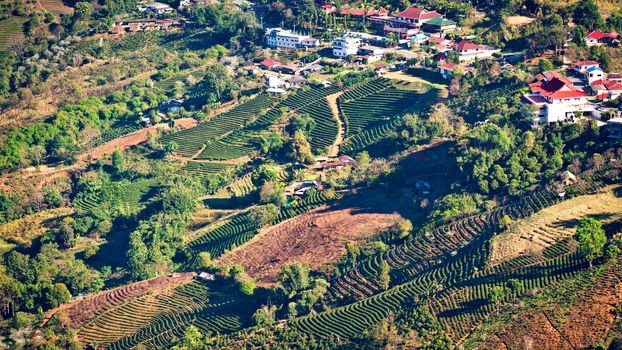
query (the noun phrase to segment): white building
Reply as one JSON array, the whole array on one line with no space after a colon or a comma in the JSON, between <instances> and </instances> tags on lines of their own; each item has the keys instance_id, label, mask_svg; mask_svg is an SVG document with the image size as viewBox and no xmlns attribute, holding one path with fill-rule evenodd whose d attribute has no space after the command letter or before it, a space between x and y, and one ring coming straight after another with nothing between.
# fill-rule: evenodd
<instances>
[{"instance_id":1,"label":"white building","mask_svg":"<svg viewBox=\"0 0 622 350\"><path fill-rule=\"evenodd\" d=\"M492 58L494 54L500 52L500 50L488 46L476 44L471 42L467 40L463 40L457 44L454 49L459 55L459 59L461 62L465 61L469 62L470 61L486 59Z\"/></svg>"},{"instance_id":2,"label":"white building","mask_svg":"<svg viewBox=\"0 0 622 350\"><path fill-rule=\"evenodd\" d=\"M598 98L603 101L614 100L621 96L622 96L622 83L615 81L602 79L600 80L591 81L590 85L592 89Z\"/></svg>"},{"instance_id":3,"label":"white building","mask_svg":"<svg viewBox=\"0 0 622 350\"><path fill-rule=\"evenodd\" d=\"M344 58L352 55L356 55L361 45L361 41L359 38L347 36L343 36L345 37L339 38L334 40L332 44L333 55L338 58Z\"/></svg>"},{"instance_id":4,"label":"white building","mask_svg":"<svg viewBox=\"0 0 622 350\"><path fill-rule=\"evenodd\" d=\"M286 82L279 77L271 74L265 74L265 81L264 86L267 93L276 94L282 94L286 93L286 89L290 88L290 83Z\"/></svg>"},{"instance_id":5,"label":"white building","mask_svg":"<svg viewBox=\"0 0 622 350\"><path fill-rule=\"evenodd\" d=\"M585 71L586 80L587 78L588 85L592 85L592 83L596 81L605 79L605 74L602 69L598 66L594 66L589 68Z\"/></svg>"},{"instance_id":6,"label":"white building","mask_svg":"<svg viewBox=\"0 0 622 350\"><path fill-rule=\"evenodd\" d=\"M530 105L535 109L533 125L539 125L560 122L573 122L575 119L575 112L583 113L591 113L595 110L592 105L587 102L587 93L578 88L574 87L571 82L562 77L555 77L550 80L530 84L531 93L523 95L521 100L524 105Z\"/></svg>"},{"instance_id":7,"label":"white building","mask_svg":"<svg viewBox=\"0 0 622 350\"><path fill-rule=\"evenodd\" d=\"M595 61L579 61L581 62L576 62L572 64L571 63L570 69L571 69L576 73L584 73L589 69L593 67L599 67L599 63Z\"/></svg>"},{"instance_id":8,"label":"white building","mask_svg":"<svg viewBox=\"0 0 622 350\"><path fill-rule=\"evenodd\" d=\"M293 33L292 31L279 28L272 28L267 31L266 36L266 43L268 47L273 48L283 48L292 49L314 47L318 47L318 40L308 35L304 35Z\"/></svg>"},{"instance_id":9,"label":"white building","mask_svg":"<svg viewBox=\"0 0 622 350\"><path fill-rule=\"evenodd\" d=\"M153 2L146 5L145 6L145 10L156 14L161 14L170 13L174 12L174 9L170 6L166 4L158 2Z\"/></svg>"}]
</instances>

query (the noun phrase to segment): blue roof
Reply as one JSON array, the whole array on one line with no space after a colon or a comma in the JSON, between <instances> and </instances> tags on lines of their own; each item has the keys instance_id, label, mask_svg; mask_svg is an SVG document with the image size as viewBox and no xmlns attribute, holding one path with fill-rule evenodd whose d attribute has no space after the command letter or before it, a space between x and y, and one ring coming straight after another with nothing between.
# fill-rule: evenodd
<instances>
[{"instance_id":1,"label":"blue roof","mask_svg":"<svg viewBox=\"0 0 622 350\"><path fill-rule=\"evenodd\" d=\"M411 40L415 40L417 41L422 40L426 40L430 37L424 34L420 33L411 37Z\"/></svg>"},{"instance_id":2,"label":"blue roof","mask_svg":"<svg viewBox=\"0 0 622 350\"><path fill-rule=\"evenodd\" d=\"M602 69L598 66L593 66L587 69L588 72L592 72L596 70L598 70L602 71Z\"/></svg>"}]
</instances>

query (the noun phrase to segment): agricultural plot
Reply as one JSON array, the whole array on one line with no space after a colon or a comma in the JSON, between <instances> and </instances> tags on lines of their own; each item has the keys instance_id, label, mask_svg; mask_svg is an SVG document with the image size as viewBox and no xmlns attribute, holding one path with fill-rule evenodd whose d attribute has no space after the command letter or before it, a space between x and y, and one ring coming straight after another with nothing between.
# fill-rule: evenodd
<instances>
[{"instance_id":1,"label":"agricultural plot","mask_svg":"<svg viewBox=\"0 0 622 350\"><path fill-rule=\"evenodd\" d=\"M248 325L251 316L258 306L253 299L241 294L238 287L233 282L217 281L202 281L196 280L169 290L132 299L116 307L107 310L78 330L78 337L82 343L103 347L107 349L131 349L141 344L148 348L164 348L176 337L181 336L188 326L195 325L202 333L217 332L223 334L230 333Z\"/></svg>"},{"instance_id":2,"label":"agricultural plot","mask_svg":"<svg viewBox=\"0 0 622 350\"><path fill-rule=\"evenodd\" d=\"M11 17L7 19L0 20L0 51L5 50L12 44L19 43L25 39L24 31L24 24L28 19L24 17Z\"/></svg>"},{"instance_id":3,"label":"agricultural plot","mask_svg":"<svg viewBox=\"0 0 622 350\"><path fill-rule=\"evenodd\" d=\"M234 168L234 166L230 164L217 163L205 162L190 162L182 169L192 175L203 176L215 174L226 174L230 170Z\"/></svg>"},{"instance_id":4,"label":"agricultural plot","mask_svg":"<svg viewBox=\"0 0 622 350\"><path fill-rule=\"evenodd\" d=\"M225 223L207 232L203 235L188 243L188 248L195 253L193 258L184 266L188 267L193 266L196 261L196 255L201 252L209 252L212 258L216 258L228 251L245 243L255 236L258 232L259 228L257 224L251 220L248 212L244 212L234 216ZM282 209L275 221L280 222L308 211L316 207L324 204L331 199L324 192L317 192L297 205L289 208Z\"/></svg>"},{"instance_id":5,"label":"agricultural plot","mask_svg":"<svg viewBox=\"0 0 622 350\"><path fill-rule=\"evenodd\" d=\"M247 123L258 115L261 111L270 107L272 102L267 95L260 95L240 105L239 105L228 111L217 115L208 121L204 122L193 128L187 129L162 137L162 143L175 142L180 146L177 152L184 156L190 157L197 153L203 146L208 144L214 140L243 127Z\"/></svg>"},{"instance_id":6,"label":"agricultural plot","mask_svg":"<svg viewBox=\"0 0 622 350\"><path fill-rule=\"evenodd\" d=\"M538 255L549 246L574 235L579 218L587 216L596 217L605 224L610 221L619 218L622 213L622 199L615 195L616 187L599 193L576 197L544 209L526 219L513 223L511 230L494 238L491 245L492 251L490 262L493 266L522 255Z\"/></svg>"},{"instance_id":7,"label":"agricultural plot","mask_svg":"<svg viewBox=\"0 0 622 350\"><path fill-rule=\"evenodd\" d=\"M398 81L381 78L376 78L359 84L342 95L337 100L344 123L346 132L343 144L341 148L343 152L354 152L362 150L368 146L384 138L398 126L404 114L418 111L426 107L437 98L438 90L434 87L423 93L412 89L412 84L404 81Z\"/></svg>"},{"instance_id":8,"label":"agricultural plot","mask_svg":"<svg viewBox=\"0 0 622 350\"><path fill-rule=\"evenodd\" d=\"M473 244L470 248L450 260L423 273L406 283L400 284L388 290L351 304L312 316L307 316L293 320L291 324L301 331L318 336L336 335L342 337L351 337L361 334L381 320L404 309L416 300L415 306L428 306L432 313L442 319L441 324L446 327L454 340L459 339L464 332L476 327L495 307L484 297L492 287L502 285L512 278L522 278L525 287L513 295L525 293L536 287L543 287L572 276L588 266L585 262L572 253L551 258L547 257L528 266L523 262L516 266L511 266L493 271L476 272L485 266L487 247L486 240L478 240L477 244ZM453 291L462 287L465 293L471 296L467 303L461 298L445 300L444 295L454 296ZM455 331L450 327L454 324L462 328Z\"/></svg>"},{"instance_id":9,"label":"agricultural plot","mask_svg":"<svg viewBox=\"0 0 622 350\"><path fill-rule=\"evenodd\" d=\"M152 191L158 187L158 183L157 179L144 179L139 181L117 183L113 184L114 188L110 189L111 193L116 194L114 201L120 200L132 207L138 207ZM96 191L84 196L76 198L72 201L72 205L79 210L96 210L101 209L110 199L104 197L100 191Z\"/></svg>"},{"instance_id":10,"label":"agricultural plot","mask_svg":"<svg viewBox=\"0 0 622 350\"><path fill-rule=\"evenodd\" d=\"M209 144L199 156L198 158L203 159L224 160L238 158L256 152L257 134L270 128L282 115L281 110L293 112L315 103L329 95L338 91L339 87L331 87L329 88L312 89L304 91L301 91L289 96L283 101L275 106L268 112L262 115L255 121L249 124L243 128Z\"/></svg>"},{"instance_id":11,"label":"agricultural plot","mask_svg":"<svg viewBox=\"0 0 622 350\"><path fill-rule=\"evenodd\" d=\"M310 134L311 137L310 144L313 150L317 151L325 149L335 141L338 133L338 126L337 122L334 118L331 110L325 97L316 103L304 107L298 110L298 113L303 114L309 114L317 124L312 130Z\"/></svg>"},{"instance_id":12,"label":"agricultural plot","mask_svg":"<svg viewBox=\"0 0 622 350\"><path fill-rule=\"evenodd\" d=\"M367 297L380 291L380 285L377 279L379 272L381 260L386 261L391 269L391 283L402 283L410 280L423 272L448 259L476 239L483 237L490 237L491 233L498 232L501 218L507 216L514 220L523 218L561 201L555 192L543 191L524 196L518 201L487 213L470 216L440 226L430 232L419 235L412 239L391 249L381 257L377 257L363 261L358 266L332 281L329 290L330 298L334 302L352 297L359 298ZM598 181L590 181L581 182L568 188L569 191L574 191L576 195L583 195L592 192L602 184Z\"/></svg>"}]
</instances>

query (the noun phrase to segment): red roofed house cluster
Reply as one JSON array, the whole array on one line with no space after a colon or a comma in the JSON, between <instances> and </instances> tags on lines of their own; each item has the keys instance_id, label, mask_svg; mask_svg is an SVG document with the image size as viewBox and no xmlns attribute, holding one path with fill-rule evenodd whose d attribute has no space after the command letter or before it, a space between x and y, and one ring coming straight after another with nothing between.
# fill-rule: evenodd
<instances>
[{"instance_id":1,"label":"red roofed house cluster","mask_svg":"<svg viewBox=\"0 0 622 350\"><path fill-rule=\"evenodd\" d=\"M545 72L539 77L543 80L529 84L531 93L523 95L521 99L523 104L532 106L535 110L534 116L533 125L540 125L558 122L573 122L575 117L575 112L586 113L591 113L594 109L592 105L588 103L587 98L588 94L582 90L574 86L569 80L555 72Z\"/></svg>"}]
</instances>

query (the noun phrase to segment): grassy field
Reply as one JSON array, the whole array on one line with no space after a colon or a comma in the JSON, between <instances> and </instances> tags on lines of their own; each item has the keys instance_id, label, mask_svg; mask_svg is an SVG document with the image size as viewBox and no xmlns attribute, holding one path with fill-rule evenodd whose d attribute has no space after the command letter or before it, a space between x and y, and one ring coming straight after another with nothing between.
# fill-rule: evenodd
<instances>
[{"instance_id":1,"label":"grassy field","mask_svg":"<svg viewBox=\"0 0 622 350\"><path fill-rule=\"evenodd\" d=\"M69 14L73 13L73 8L68 6L64 4L62 0L39 0L39 2L43 8L47 11L57 14Z\"/></svg>"},{"instance_id":2,"label":"grassy field","mask_svg":"<svg viewBox=\"0 0 622 350\"><path fill-rule=\"evenodd\" d=\"M74 212L71 208L60 208L43 211L5 224L0 226L0 238L9 241L25 245L29 245L32 241L34 239L48 231L50 225L51 225Z\"/></svg>"},{"instance_id":3,"label":"grassy field","mask_svg":"<svg viewBox=\"0 0 622 350\"><path fill-rule=\"evenodd\" d=\"M576 231L576 227L580 218L588 216L593 217L604 223L620 217L622 213L622 199L615 194L615 187L605 192L577 197L546 208L530 217L515 223L510 231L494 238L491 245L492 251L490 265L496 265L525 254L532 255L540 255L544 249L564 238L572 237Z\"/></svg>"},{"instance_id":4,"label":"grassy field","mask_svg":"<svg viewBox=\"0 0 622 350\"><path fill-rule=\"evenodd\" d=\"M0 51L5 50L11 45L19 42L24 40L25 36L23 30L24 23L27 21L27 18L21 17L12 17L7 19L0 21Z\"/></svg>"}]
</instances>

